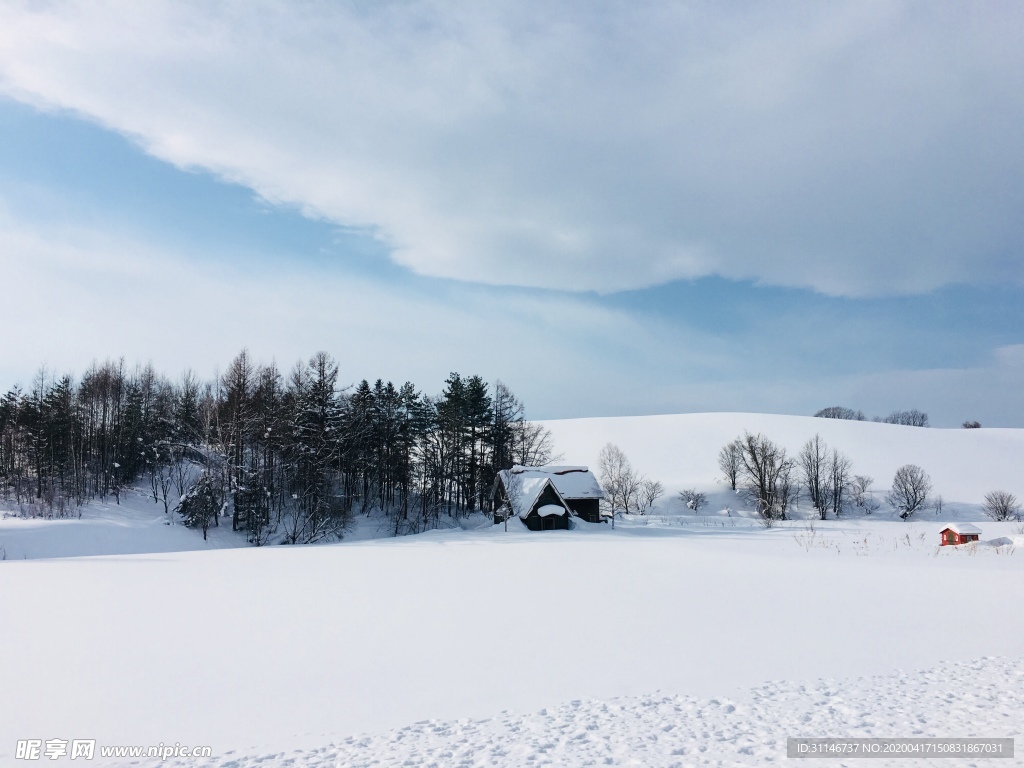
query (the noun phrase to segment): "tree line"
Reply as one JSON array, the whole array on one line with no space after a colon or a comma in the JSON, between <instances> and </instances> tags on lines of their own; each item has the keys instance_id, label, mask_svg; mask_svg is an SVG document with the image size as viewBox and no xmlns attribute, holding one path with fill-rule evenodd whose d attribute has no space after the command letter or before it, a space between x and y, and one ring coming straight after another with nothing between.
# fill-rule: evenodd
<instances>
[{"instance_id":1,"label":"tree line","mask_svg":"<svg viewBox=\"0 0 1024 768\"><path fill-rule=\"evenodd\" d=\"M356 514L375 512L394 535L423 530L487 507L496 471L518 464L544 464L552 458L551 435L541 426L524 420L524 406L500 380L492 387L479 376L449 375L439 396L424 395L414 384L364 380L354 387L341 386L338 362L322 351L284 375L275 364L257 364L244 349L219 376L203 381L189 371L173 382L147 365L130 368L121 360L95 364L77 380L69 375L53 377L41 369L28 390L12 387L0 401L0 497L48 515L66 516L92 498L119 500L124 488L143 487L168 514L176 511L185 524L207 531L229 519L234 530L245 532L252 543L307 543L340 536L350 527Z\"/></svg>"},{"instance_id":2,"label":"tree line","mask_svg":"<svg viewBox=\"0 0 1024 768\"><path fill-rule=\"evenodd\" d=\"M873 422L908 426L925 427L929 426L928 414L917 409L911 409L894 411L884 417L877 416L872 418ZM832 406L821 409L813 415L818 418L825 418L862 421L867 420L863 411L841 406ZM976 422L965 422L964 426L972 425L977 427L981 426Z\"/></svg>"},{"instance_id":3,"label":"tree line","mask_svg":"<svg viewBox=\"0 0 1024 768\"><path fill-rule=\"evenodd\" d=\"M825 520L829 515L839 518L852 506L868 513L876 512L881 505L873 497L871 476L853 474L851 460L839 450L831 447L817 435L807 441L795 457L788 454L785 448L763 435L747 433L722 447L718 455L718 465L731 489L742 493L754 509L765 526L770 528L776 521L789 519L790 511L804 494L821 520ZM915 465L905 465L897 470L892 488L885 499L905 521L928 503L932 485L927 473Z\"/></svg>"},{"instance_id":4,"label":"tree line","mask_svg":"<svg viewBox=\"0 0 1024 768\"><path fill-rule=\"evenodd\" d=\"M874 422L908 426L925 427L929 426L928 414L917 409L910 409L901 411L897 410L884 417L876 416L870 419ZM814 417L823 418L863 421L867 420L863 411L841 406L831 406L822 409L815 413ZM965 420L961 426L966 429L977 429L983 427L978 420Z\"/></svg>"},{"instance_id":5,"label":"tree line","mask_svg":"<svg viewBox=\"0 0 1024 768\"><path fill-rule=\"evenodd\" d=\"M740 492L752 506L765 526L770 528L776 521L789 519L790 510L805 496L822 521L829 516L839 518L852 507L870 515L881 507L872 492L873 477L853 474L851 460L837 449L831 447L817 435L807 441L795 457L788 454L785 448L763 435L746 433L723 446L718 455L718 465L731 490ZM915 464L904 464L896 470L885 501L902 520L907 520L928 506L942 512L942 496L933 496L933 482L925 470ZM1003 521L1020 517L1020 506L1014 494L1003 491L995 491L985 495L982 511L994 520ZM687 489L680 494L681 502L696 512L706 503L706 496Z\"/></svg>"}]
</instances>

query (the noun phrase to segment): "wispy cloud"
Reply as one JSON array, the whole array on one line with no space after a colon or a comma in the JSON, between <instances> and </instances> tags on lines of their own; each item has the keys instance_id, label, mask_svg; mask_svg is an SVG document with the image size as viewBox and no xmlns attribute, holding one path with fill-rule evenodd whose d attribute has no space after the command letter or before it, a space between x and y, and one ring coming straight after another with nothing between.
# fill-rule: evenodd
<instances>
[{"instance_id":1,"label":"wispy cloud","mask_svg":"<svg viewBox=\"0 0 1024 768\"><path fill-rule=\"evenodd\" d=\"M1024 115L1022 5L997 2L982 5L879 3L545 5L457 3L298 4L265 0L219 4L100 0L79 3L7 4L0 14L0 92L46 108L69 109L131 137L149 152L178 166L203 168L335 223L369 227L390 246L392 258L421 274L488 283L610 291L711 274L852 296L923 292L956 282L1024 282L1020 262L1024 228L1024 149L1018 135Z\"/></svg>"}]
</instances>

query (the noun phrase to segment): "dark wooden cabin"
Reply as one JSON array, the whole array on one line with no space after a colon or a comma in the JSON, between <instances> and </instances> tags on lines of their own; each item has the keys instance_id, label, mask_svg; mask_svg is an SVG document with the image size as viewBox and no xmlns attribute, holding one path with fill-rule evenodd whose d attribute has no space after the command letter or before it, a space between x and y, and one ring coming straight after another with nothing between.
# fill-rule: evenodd
<instances>
[{"instance_id":1,"label":"dark wooden cabin","mask_svg":"<svg viewBox=\"0 0 1024 768\"><path fill-rule=\"evenodd\" d=\"M559 466L527 467L517 466L509 470L502 470L496 479L492 497L495 523L501 523L506 517L517 516L531 530L545 530L566 529L570 527L570 516L594 523L601 522L600 500L603 496L600 486L586 467L567 467ZM557 512L553 507L561 508L565 513Z\"/></svg>"},{"instance_id":2,"label":"dark wooden cabin","mask_svg":"<svg viewBox=\"0 0 1024 768\"><path fill-rule=\"evenodd\" d=\"M596 523L601 522L600 500L596 498L567 498L565 500L571 510L575 515L584 520L591 523Z\"/></svg>"}]
</instances>

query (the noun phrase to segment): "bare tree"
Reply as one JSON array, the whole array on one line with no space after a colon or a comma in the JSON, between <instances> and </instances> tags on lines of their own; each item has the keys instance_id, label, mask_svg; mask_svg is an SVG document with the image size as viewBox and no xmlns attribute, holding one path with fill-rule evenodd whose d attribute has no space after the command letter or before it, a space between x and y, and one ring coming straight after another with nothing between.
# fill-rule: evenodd
<instances>
[{"instance_id":1,"label":"bare tree","mask_svg":"<svg viewBox=\"0 0 1024 768\"><path fill-rule=\"evenodd\" d=\"M562 459L561 454L555 454L553 437L550 431L539 423L522 421L514 424L514 443L512 449L512 456L514 463L524 466L543 466Z\"/></svg>"},{"instance_id":2,"label":"bare tree","mask_svg":"<svg viewBox=\"0 0 1024 768\"><path fill-rule=\"evenodd\" d=\"M742 464L741 459L742 447L738 438L721 449L718 455L718 465L730 487L734 492L737 488L737 481Z\"/></svg>"},{"instance_id":3,"label":"bare tree","mask_svg":"<svg viewBox=\"0 0 1024 768\"><path fill-rule=\"evenodd\" d=\"M769 528L778 520L788 519L788 508L795 501L797 489L792 481L794 462L787 457L785 449L761 434L753 435L748 432L738 441L741 447L741 470L740 475L743 480L746 497L753 504L764 525Z\"/></svg>"},{"instance_id":4,"label":"bare tree","mask_svg":"<svg viewBox=\"0 0 1024 768\"><path fill-rule=\"evenodd\" d=\"M994 491L986 494L983 509L988 516L994 520L999 521L1005 521L1015 517L1019 519L1020 513L1020 507L1015 496L1011 493L1003 491Z\"/></svg>"},{"instance_id":5,"label":"bare tree","mask_svg":"<svg viewBox=\"0 0 1024 768\"><path fill-rule=\"evenodd\" d=\"M500 504L498 511L502 518L504 525L504 530L508 531L508 518L515 515L520 511L520 504L522 497L522 474L514 473L510 470L503 470L500 482L505 495Z\"/></svg>"},{"instance_id":6,"label":"bare tree","mask_svg":"<svg viewBox=\"0 0 1024 768\"><path fill-rule=\"evenodd\" d=\"M828 467L829 449L827 444L817 434L805 444L798 455L797 460L812 505L823 521L826 517L832 495L831 482L831 474Z\"/></svg>"},{"instance_id":7,"label":"bare tree","mask_svg":"<svg viewBox=\"0 0 1024 768\"><path fill-rule=\"evenodd\" d=\"M886 498L889 504L898 512L900 517L905 520L909 519L915 512L926 504L932 488L931 480L927 473L919 466L908 464L900 467L895 474L892 487Z\"/></svg>"},{"instance_id":8,"label":"bare tree","mask_svg":"<svg viewBox=\"0 0 1024 768\"><path fill-rule=\"evenodd\" d=\"M705 493L698 492L694 489L685 489L679 493L679 499L687 508L697 513L707 504L707 498Z\"/></svg>"},{"instance_id":9,"label":"bare tree","mask_svg":"<svg viewBox=\"0 0 1024 768\"><path fill-rule=\"evenodd\" d=\"M636 473L623 451L617 446L608 442L600 451L598 461L598 471L601 484L605 497L602 503L612 516L619 512L630 513L638 508L638 496L642 479Z\"/></svg>"},{"instance_id":10,"label":"bare tree","mask_svg":"<svg viewBox=\"0 0 1024 768\"><path fill-rule=\"evenodd\" d=\"M157 461L152 461L148 463L148 471L150 490L154 503L159 503L159 490L160 484L159 479L161 475L161 466Z\"/></svg>"},{"instance_id":11,"label":"bare tree","mask_svg":"<svg viewBox=\"0 0 1024 768\"><path fill-rule=\"evenodd\" d=\"M878 510L881 505L874 498L871 488L873 484L873 478L865 475L855 475L851 482L850 491L853 503L857 507L862 509L865 513L870 514Z\"/></svg>"},{"instance_id":12,"label":"bare tree","mask_svg":"<svg viewBox=\"0 0 1024 768\"><path fill-rule=\"evenodd\" d=\"M788 512L791 506L795 505L798 501L800 489L795 477L796 471L795 461L789 459L783 459L777 483L776 498L776 512L778 519L784 520L788 519Z\"/></svg>"},{"instance_id":13,"label":"bare tree","mask_svg":"<svg viewBox=\"0 0 1024 768\"><path fill-rule=\"evenodd\" d=\"M661 482L645 478L640 481L638 494L638 510L641 514L645 514L647 510L652 509L654 504L664 493L664 488Z\"/></svg>"},{"instance_id":14,"label":"bare tree","mask_svg":"<svg viewBox=\"0 0 1024 768\"><path fill-rule=\"evenodd\" d=\"M158 484L161 500L163 503L165 514L169 514L169 493L172 486L172 467L164 465L160 470L160 474L158 480Z\"/></svg>"},{"instance_id":15,"label":"bare tree","mask_svg":"<svg viewBox=\"0 0 1024 768\"><path fill-rule=\"evenodd\" d=\"M183 448L178 448L172 465L173 469L173 484L180 498L185 492L191 484L194 473L193 467L196 466L193 462L185 457Z\"/></svg>"},{"instance_id":16,"label":"bare tree","mask_svg":"<svg viewBox=\"0 0 1024 768\"><path fill-rule=\"evenodd\" d=\"M962 427L966 429L976 429L981 428L982 425L978 421L974 420L973 421L969 420L962 423Z\"/></svg>"},{"instance_id":17,"label":"bare tree","mask_svg":"<svg viewBox=\"0 0 1024 768\"><path fill-rule=\"evenodd\" d=\"M846 501L851 485L850 477L851 463L850 459L836 449L833 449L829 461L828 470L830 478L829 485L829 505L834 517L838 518L842 515L846 506Z\"/></svg>"}]
</instances>

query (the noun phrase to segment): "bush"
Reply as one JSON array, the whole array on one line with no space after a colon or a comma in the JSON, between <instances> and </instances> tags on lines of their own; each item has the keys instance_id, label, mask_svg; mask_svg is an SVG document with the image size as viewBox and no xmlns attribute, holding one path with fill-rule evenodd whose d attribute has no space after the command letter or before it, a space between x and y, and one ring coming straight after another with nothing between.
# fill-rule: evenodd
<instances>
[{"instance_id":1,"label":"bush","mask_svg":"<svg viewBox=\"0 0 1024 768\"><path fill-rule=\"evenodd\" d=\"M707 502L706 494L698 492L694 489L686 489L679 493L680 501L689 509L696 513L706 506Z\"/></svg>"}]
</instances>

